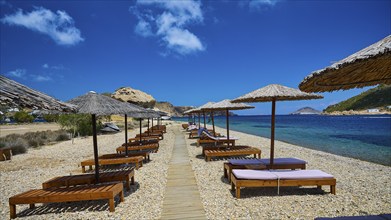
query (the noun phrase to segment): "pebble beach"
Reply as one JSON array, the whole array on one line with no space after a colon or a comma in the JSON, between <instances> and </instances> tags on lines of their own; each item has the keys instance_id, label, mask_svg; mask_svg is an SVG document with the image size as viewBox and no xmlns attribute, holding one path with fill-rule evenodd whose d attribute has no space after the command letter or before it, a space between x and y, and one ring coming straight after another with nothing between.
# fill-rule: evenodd
<instances>
[{"instance_id":1,"label":"pebble beach","mask_svg":"<svg viewBox=\"0 0 391 220\"><path fill-rule=\"evenodd\" d=\"M199 190L207 219L313 219L317 217L353 216L362 215L377 215L385 213L391 213L391 167L376 164L313 150L278 141L275 144L275 157L295 157L308 161L307 169L319 169L331 174L337 179L336 195L329 194L329 188L324 186L322 190L311 187L296 187L282 188L278 196L276 188L246 188L242 190L242 199L236 199L227 180L223 176L223 164L227 159L214 160L207 162L200 156L202 147L196 147L196 139L190 139L186 138L186 144L189 154L189 158ZM17 213L19 218L28 219L159 219L162 213L168 169L175 139L174 130L182 130L180 123L168 122L167 132L161 142L158 153L151 154L151 161L135 172L136 185L131 185L131 190L125 193L125 202L117 203L115 212L109 212L107 201L99 201L68 203L38 204L35 209L30 210L27 205L17 205ZM0 162L0 213L1 219L9 219L8 198L12 196L30 189L41 188L42 183L54 177L81 173L80 161L93 158L92 137L74 139L74 144L69 141L62 142L37 149L30 149L27 153L14 156L11 161ZM231 135L239 138L236 144L253 146L262 149L262 158L269 157L269 139L233 131L229 131ZM124 142L124 132L115 134L98 136L99 154L114 153L116 148ZM133 137L139 131L133 130L129 132L129 137ZM218 132L224 134L225 130L217 127Z\"/></svg>"}]
</instances>

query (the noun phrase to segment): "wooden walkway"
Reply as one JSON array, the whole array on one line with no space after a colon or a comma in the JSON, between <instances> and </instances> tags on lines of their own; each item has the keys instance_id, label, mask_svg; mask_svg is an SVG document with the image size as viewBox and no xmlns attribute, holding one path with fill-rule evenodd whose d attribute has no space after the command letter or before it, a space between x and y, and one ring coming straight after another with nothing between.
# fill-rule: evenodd
<instances>
[{"instance_id":1,"label":"wooden walkway","mask_svg":"<svg viewBox=\"0 0 391 220\"><path fill-rule=\"evenodd\" d=\"M194 174L189 161L189 157L183 133L179 129L175 129L175 134L176 138L172 156L168 171L168 176L166 188L163 203L162 219L206 219L204 209L200 197Z\"/></svg>"}]
</instances>

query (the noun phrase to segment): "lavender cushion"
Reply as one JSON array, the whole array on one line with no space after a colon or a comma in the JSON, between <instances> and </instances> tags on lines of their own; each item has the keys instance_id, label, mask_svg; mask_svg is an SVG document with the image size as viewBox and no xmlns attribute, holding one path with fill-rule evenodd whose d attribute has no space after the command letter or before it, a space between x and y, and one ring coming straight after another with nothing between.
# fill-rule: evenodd
<instances>
[{"instance_id":1,"label":"lavender cushion","mask_svg":"<svg viewBox=\"0 0 391 220\"><path fill-rule=\"evenodd\" d=\"M333 176L329 174L319 170L291 170L287 171L283 170L272 170L274 171L269 171L280 178L278 179L309 179L328 178L333 178Z\"/></svg>"},{"instance_id":2,"label":"lavender cushion","mask_svg":"<svg viewBox=\"0 0 391 220\"><path fill-rule=\"evenodd\" d=\"M253 170L249 170L233 169L232 172L237 178L242 179L254 179L271 180L275 180L277 179L277 175L276 175L271 172L267 171Z\"/></svg>"},{"instance_id":3,"label":"lavender cushion","mask_svg":"<svg viewBox=\"0 0 391 220\"><path fill-rule=\"evenodd\" d=\"M257 165L264 164L261 161L261 159L230 159L227 161L233 165Z\"/></svg>"},{"instance_id":4,"label":"lavender cushion","mask_svg":"<svg viewBox=\"0 0 391 220\"><path fill-rule=\"evenodd\" d=\"M274 164L282 165L293 164L306 164L307 162L303 160L295 158L274 158ZM266 165L266 164L269 165L270 163L270 159L261 159L262 162Z\"/></svg>"}]
</instances>

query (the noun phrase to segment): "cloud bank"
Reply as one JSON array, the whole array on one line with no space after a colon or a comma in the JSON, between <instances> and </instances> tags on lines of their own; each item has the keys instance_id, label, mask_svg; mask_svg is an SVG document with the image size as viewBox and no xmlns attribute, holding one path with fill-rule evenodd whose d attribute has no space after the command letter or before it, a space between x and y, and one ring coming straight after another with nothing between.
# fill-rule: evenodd
<instances>
[{"instance_id":1,"label":"cloud bank","mask_svg":"<svg viewBox=\"0 0 391 220\"><path fill-rule=\"evenodd\" d=\"M85 40L81 36L80 30L75 27L73 18L68 15L65 11L61 11L59 10L55 13L49 10L42 7L35 7L33 11L24 13L20 8L14 14L8 15L1 19L2 23L10 25L21 26L33 31L41 33L47 35L53 39L57 44L62 45L75 45Z\"/></svg>"},{"instance_id":2,"label":"cloud bank","mask_svg":"<svg viewBox=\"0 0 391 220\"><path fill-rule=\"evenodd\" d=\"M249 8L251 12L252 11L261 11L269 9L273 7L279 0L244 0L239 2L239 3L242 7L244 6Z\"/></svg>"},{"instance_id":3,"label":"cloud bank","mask_svg":"<svg viewBox=\"0 0 391 220\"><path fill-rule=\"evenodd\" d=\"M138 22L135 28L135 33L143 37L149 37L158 38L166 48L168 52L174 52L183 55L199 52L205 50L205 46L197 36L188 29L188 26L196 24L201 24L203 21L203 14L201 8L201 2L192 0L190 1L174 1L152 0L138 0L134 6L129 9L137 17Z\"/></svg>"}]
</instances>

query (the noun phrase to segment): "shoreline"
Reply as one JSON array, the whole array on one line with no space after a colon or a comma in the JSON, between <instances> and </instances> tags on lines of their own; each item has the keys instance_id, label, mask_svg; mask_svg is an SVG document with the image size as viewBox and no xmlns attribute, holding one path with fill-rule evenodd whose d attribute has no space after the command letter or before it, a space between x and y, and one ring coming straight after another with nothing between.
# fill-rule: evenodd
<instances>
[{"instance_id":1,"label":"shoreline","mask_svg":"<svg viewBox=\"0 0 391 220\"><path fill-rule=\"evenodd\" d=\"M242 189L242 199L236 199L230 190L230 186L223 176L223 163L227 160L214 160L207 163L201 156L201 148L195 146L196 139L188 139L179 122L172 122L167 127L167 132L160 144L159 152L151 155L151 161L135 172L136 185L132 185L130 192L125 192L125 201L116 205L116 212L110 213L105 202L101 201L96 202L92 201L80 203L38 205L33 211L28 211L28 205L18 206L17 213L25 219L124 219L159 219L162 213L168 169L175 140L174 129L180 129L186 138L186 145L189 155L189 160L192 167L205 211L207 219L312 219L316 217L330 217L356 215L376 215L384 213L391 213L391 194L386 189L391 189L391 167L345 157L310 149L276 140L275 157L296 157L308 161L307 169L320 169L335 176L337 180L336 195L329 194L329 190L326 186L322 191L312 187L288 187L280 190L280 195L276 194L275 188L256 188ZM3 196L0 200L0 215L8 219L9 212L8 201L9 197L33 188L40 188L43 182L56 176L81 173L80 160L93 158L92 137L75 139L74 145L67 141L31 150L27 153L14 156L11 161L0 162L0 192ZM262 149L262 158L268 158L270 139L247 134L241 132L231 131L231 135L238 137L237 145L248 145ZM123 143L124 131L116 134L98 136L99 154L111 153L115 152L115 147ZM138 133L137 129L129 130L129 138ZM225 128L215 127L218 132L225 133ZM32 214L36 211L41 214Z\"/></svg>"}]
</instances>

